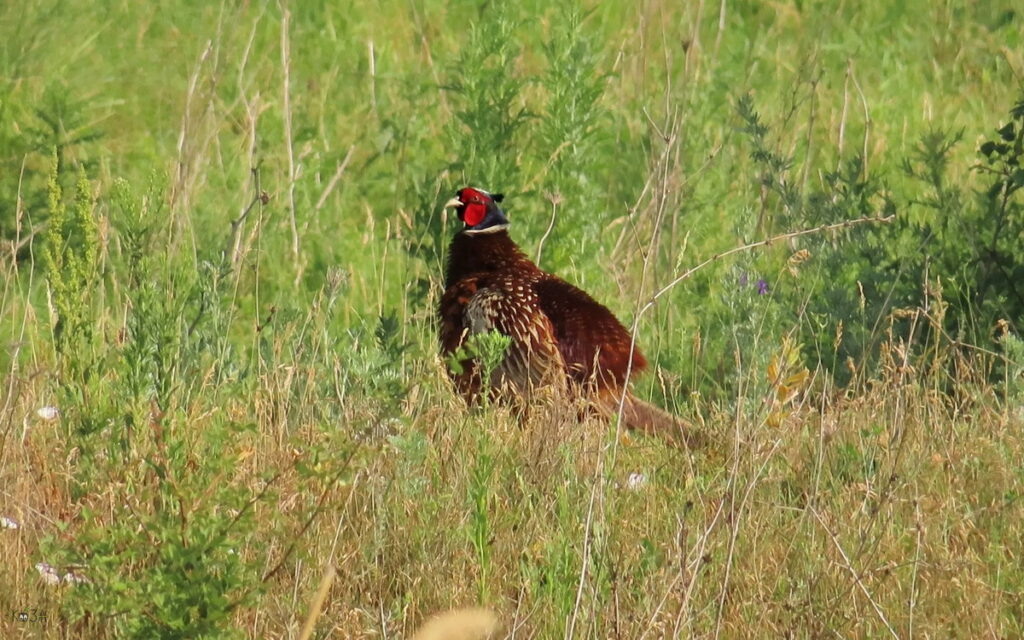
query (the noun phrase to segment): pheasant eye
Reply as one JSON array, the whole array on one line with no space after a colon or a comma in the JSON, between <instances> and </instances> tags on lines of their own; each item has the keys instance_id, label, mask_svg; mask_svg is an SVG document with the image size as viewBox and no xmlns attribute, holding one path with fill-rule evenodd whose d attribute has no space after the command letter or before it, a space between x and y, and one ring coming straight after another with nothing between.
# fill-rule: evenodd
<instances>
[{"instance_id":1,"label":"pheasant eye","mask_svg":"<svg viewBox=\"0 0 1024 640\"><path fill-rule=\"evenodd\" d=\"M463 220L466 225L472 227L482 222L486 214L486 206L479 202L472 202L465 205Z\"/></svg>"}]
</instances>

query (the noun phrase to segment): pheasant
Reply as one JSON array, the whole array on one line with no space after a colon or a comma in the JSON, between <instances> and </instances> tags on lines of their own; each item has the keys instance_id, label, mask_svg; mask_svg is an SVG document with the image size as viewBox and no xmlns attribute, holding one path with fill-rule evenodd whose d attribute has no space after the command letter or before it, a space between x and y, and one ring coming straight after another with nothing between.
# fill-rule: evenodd
<instances>
[{"instance_id":1,"label":"pheasant","mask_svg":"<svg viewBox=\"0 0 1024 640\"><path fill-rule=\"evenodd\" d=\"M629 332L607 308L582 290L537 267L511 239L508 232L509 222L499 204L504 196L466 186L444 205L455 209L464 227L454 236L449 251L444 293L439 306L441 351L449 365L449 373L458 391L471 403L484 393L494 396L529 398L535 390L550 386L587 397L600 412L608 416L617 413L628 377L645 369L648 363L632 340ZM701 438L688 423L626 392L622 405L625 426L690 446L701 444ZM487 378L488 389L477 362L462 349L470 336L495 330L511 339L502 360Z\"/></svg>"}]
</instances>

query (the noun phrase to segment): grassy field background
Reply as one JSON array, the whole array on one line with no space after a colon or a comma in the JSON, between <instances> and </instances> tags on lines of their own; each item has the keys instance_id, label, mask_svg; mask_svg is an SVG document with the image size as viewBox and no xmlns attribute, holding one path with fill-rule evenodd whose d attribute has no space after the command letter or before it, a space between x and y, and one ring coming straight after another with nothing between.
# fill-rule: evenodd
<instances>
[{"instance_id":1,"label":"grassy field background","mask_svg":"<svg viewBox=\"0 0 1024 640\"><path fill-rule=\"evenodd\" d=\"M612 2L578 4L390 1L353 5L51 1L0 6L0 235L2 239L0 466L0 637L298 637L322 576L337 571L311 637L408 637L432 612L478 605L496 611L507 637L1020 637L1024 632L1024 437L1021 318L1011 315L1021 261L1006 266L1007 294L970 297L970 259L992 179L978 150L1011 120L1024 83L1021 13L1015 2ZM466 183L505 193L514 238L543 265L591 292L631 325L655 372L636 382L637 393L698 423L716 442L708 451L686 453L578 416L575 407L540 406L521 422L501 406L469 410L447 384L434 325L446 244L456 227L439 206ZM716 261L644 304L684 271L729 248L820 225L890 215L894 221L786 239ZM1008 242L1022 242L1020 193L1005 189L1001 202Z\"/></svg>"}]
</instances>

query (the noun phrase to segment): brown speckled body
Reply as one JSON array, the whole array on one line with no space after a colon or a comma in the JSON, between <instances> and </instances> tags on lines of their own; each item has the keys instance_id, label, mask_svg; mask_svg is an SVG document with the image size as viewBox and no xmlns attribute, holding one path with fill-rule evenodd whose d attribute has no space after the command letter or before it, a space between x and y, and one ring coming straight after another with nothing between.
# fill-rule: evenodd
<instances>
[{"instance_id":1,"label":"brown speckled body","mask_svg":"<svg viewBox=\"0 0 1024 640\"><path fill-rule=\"evenodd\" d=\"M471 334L494 330L511 337L512 342L504 360L492 377L492 385L497 392L512 387L520 395L528 395L540 385L573 383L574 388L603 393L621 389L629 369L632 340L628 331L609 310L580 289L536 267L512 241L505 229L478 234L459 233L452 241L445 290L440 307L442 353L447 356L457 351ZM480 391L480 376L472 361L464 361L461 372L451 372L456 386L467 398L475 398ZM632 373L645 369L646 361L635 346L632 350Z\"/></svg>"}]
</instances>

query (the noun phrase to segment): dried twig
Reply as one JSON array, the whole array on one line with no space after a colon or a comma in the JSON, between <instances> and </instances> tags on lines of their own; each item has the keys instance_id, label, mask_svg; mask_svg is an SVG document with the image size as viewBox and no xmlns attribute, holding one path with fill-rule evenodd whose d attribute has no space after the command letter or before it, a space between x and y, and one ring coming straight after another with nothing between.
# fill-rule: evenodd
<instances>
[{"instance_id":1,"label":"dried twig","mask_svg":"<svg viewBox=\"0 0 1024 640\"><path fill-rule=\"evenodd\" d=\"M829 528L816 510L812 506L811 511L841 556L846 567L854 579L855 582L872 607L878 617L883 624L892 636L898 640L899 636L888 621L880 606L874 599L857 572L853 567L850 560L834 534Z\"/></svg>"},{"instance_id":2,"label":"dried twig","mask_svg":"<svg viewBox=\"0 0 1024 640\"><path fill-rule=\"evenodd\" d=\"M649 301L639 308L637 312L638 317L653 307L657 300L667 293L682 281L689 278L698 271L726 257L792 238L838 230L865 223L887 223L895 219L893 215L881 217L864 217L821 226L778 234L769 238L735 247L718 254L716 254L684 272L672 280L656 292Z\"/></svg>"},{"instance_id":3,"label":"dried twig","mask_svg":"<svg viewBox=\"0 0 1024 640\"><path fill-rule=\"evenodd\" d=\"M288 200L292 238L292 255L297 271L297 280L301 271L299 236L296 219L295 192L295 183L297 178L292 131L292 118L290 102L290 65L291 61L289 32L290 12L287 8L283 8L281 26L281 58L283 78L283 118L285 142L288 164Z\"/></svg>"},{"instance_id":4,"label":"dried twig","mask_svg":"<svg viewBox=\"0 0 1024 640\"><path fill-rule=\"evenodd\" d=\"M336 570L333 564L328 564L326 567L318 588L310 605L310 609L299 636L299 640L308 640L313 633L316 622L319 618L322 611L323 604L336 576Z\"/></svg>"},{"instance_id":5,"label":"dried twig","mask_svg":"<svg viewBox=\"0 0 1024 640\"><path fill-rule=\"evenodd\" d=\"M339 165L314 207L314 211L319 211L322 207L344 173L351 159L355 145L351 145L342 161Z\"/></svg>"},{"instance_id":6,"label":"dried twig","mask_svg":"<svg viewBox=\"0 0 1024 640\"><path fill-rule=\"evenodd\" d=\"M298 532L293 536L289 545L275 566L266 572L259 582L265 584L282 569L295 550L300 541L316 519L322 512L327 500L344 473L348 471L356 450L349 452L346 459L341 466L339 470L326 484L314 507L312 512Z\"/></svg>"},{"instance_id":7,"label":"dried twig","mask_svg":"<svg viewBox=\"0 0 1024 640\"><path fill-rule=\"evenodd\" d=\"M552 194L549 198L552 208L551 216L548 227L542 236L538 244L535 260L535 263L539 265L541 262L541 257L543 248L546 241L552 231L555 224L557 210L558 206L561 202L561 197L557 194Z\"/></svg>"}]
</instances>

